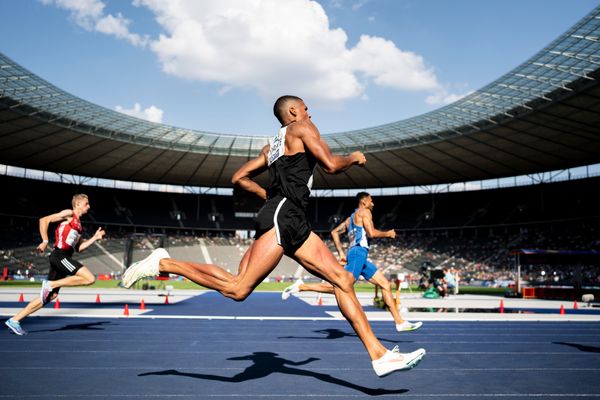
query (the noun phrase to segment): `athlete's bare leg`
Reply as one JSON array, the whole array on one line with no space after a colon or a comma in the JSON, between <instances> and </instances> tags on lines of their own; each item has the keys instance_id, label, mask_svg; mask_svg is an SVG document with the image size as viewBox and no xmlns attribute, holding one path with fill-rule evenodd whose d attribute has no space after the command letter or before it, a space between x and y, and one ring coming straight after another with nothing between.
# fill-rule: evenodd
<instances>
[{"instance_id":1,"label":"athlete's bare leg","mask_svg":"<svg viewBox=\"0 0 600 400\"><path fill-rule=\"evenodd\" d=\"M18 322L35 312L44 307L38 295L36 298L28 303L28 305L21 310L14 316L12 318L13 320ZM55 299L58 295L58 293L52 293L49 299L51 301Z\"/></svg>"},{"instance_id":2,"label":"athlete's bare leg","mask_svg":"<svg viewBox=\"0 0 600 400\"><path fill-rule=\"evenodd\" d=\"M342 268L331 252L319 237L312 232L309 237L304 243L296 252L294 256L297 261L313 274L326 280L334 286L334 291L338 305L344 317L348 320L366 348L372 360L378 359L384 355L386 351L385 347L381 344L374 334L362 308L356 297L353 286L355 280L353 275L349 272Z\"/></svg>"},{"instance_id":3,"label":"athlete's bare leg","mask_svg":"<svg viewBox=\"0 0 600 400\"><path fill-rule=\"evenodd\" d=\"M82 286L87 286L93 284L95 281L95 277L87 267L83 266L77 271L75 275L69 276L58 280L52 281L48 281L52 289L55 289L63 287Z\"/></svg>"},{"instance_id":4,"label":"athlete's bare leg","mask_svg":"<svg viewBox=\"0 0 600 400\"><path fill-rule=\"evenodd\" d=\"M334 294L334 286L328 283L314 283L310 284L302 284L297 287L300 292L305 291L310 291L314 292L325 293Z\"/></svg>"},{"instance_id":5,"label":"athlete's bare leg","mask_svg":"<svg viewBox=\"0 0 600 400\"><path fill-rule=\"evenodd\" d=\"M392 287L388 279L384 275L381 271L377 270L373 277L368 281L374 284L381 287L382 291L382 296L385 303L393 317L396 324L400 324L405 321L401 317L391 291Z\"/></svg>"},{"instance_id":6,"label":"athlete's bare leg","mask_svg":"<svg viewBox=\"0 0 600 400\"><path fill-rule=\"evenodd\" d=\"M238 301L244 300L254 289L278 264L284 253L283 248L277 244L275 229L271 229L254 242L244 255L240 263L238 275L233 275L220 267L212 264L203 264L172 259L161 259L159 265L159 271L171 273L183 276L202 286L219 291L223 295Z\"/></svg>"},{"instance_id":7,"label":"athlete's bare leg","mask_svg":"<svg viewBox=\"0 0 600 400\"><path fill-rule=\"evenodd\" d=\"M161 259L159 265L159 271L171 273L183 276L198 284L218 291L225 296L238 301L244 300L261 281L273 270L282 258L284 251L277 243L275 230L271 229L254 242L240 261L239 275L232 275L216 265L196 263L171 259ZM313 273L331 282L335 287L335 294L341 311L351 324L363 342L372 360L382 357L387 351L376 338L354 293L353 287L354 277L340 266L327 247L315 234L311 233L308 239L295 254L295 258L306 268Z\"/></svg>"}]
</instances>

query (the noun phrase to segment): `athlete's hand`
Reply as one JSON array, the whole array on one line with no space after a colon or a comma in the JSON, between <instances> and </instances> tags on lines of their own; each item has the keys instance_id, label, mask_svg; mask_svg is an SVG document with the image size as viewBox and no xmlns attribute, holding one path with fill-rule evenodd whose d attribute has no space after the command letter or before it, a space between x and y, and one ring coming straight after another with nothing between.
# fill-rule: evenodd
<instances>
[{"instance_id":1,"label":"athlete's hand","mask_svg":"<svg viewBox=\"0 0 600 400\"><path fill-rule=\"evenodd\" d=\"M363 153L359 151L356 151L351 154L355 159L358 166L364 166L366 163L366 158Z\"/></svg>"},{"instance_id":2,"label":"athlete's hand","mask_svg":"<svg viewBox=\"0 0 600 400\"><path fill-rule=\"evenodd\" d=\"M96 240L102 239L104 236L106 232L100 226L96 232L93 237Z\"/></svg>"},{"instance_id":3,"label":"athlete's hand","mask_svg":"<svg viewBox=\"0 0 600 400\"><path fill-rule=\"evenodd\" d=\"M341 253L340 255L339 253L338 261L340 264L345 265L347 263L347 259L345 253Z\"/></svg>"},{"instance_id":4,"label":"athlete's hand","mask_svg":"<svg viewBox=\"0 0 600 400\"><path fill-rule=\"evenodd\" d=\"M387 233L389 238L390 238L394 239L396 237L396 233L394 229L390 229Z\"/></svg>"},{"instance_id":5,"label":"athlete's hand","mask_svg":"<svg viewBox=\"0 0 600 400\"><path fill-rule=\"evenodd\" d=\"M48 242L44 241L38 245L36 250L41 254L43 254L47 248Z\"/></svg>"}]
</instances>

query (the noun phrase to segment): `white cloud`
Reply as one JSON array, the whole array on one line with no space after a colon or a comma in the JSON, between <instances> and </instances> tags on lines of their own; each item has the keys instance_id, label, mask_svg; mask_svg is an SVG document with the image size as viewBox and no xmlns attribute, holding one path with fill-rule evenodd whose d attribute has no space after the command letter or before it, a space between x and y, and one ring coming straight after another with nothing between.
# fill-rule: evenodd
<instances>
[{"instance_id":1,"label":"white cloud","mask_svg":"<svg viewBox=\"0 0 600 400\"><path fill-rule=\"evenodd\" d=\"M142 110L140 103L135 103L131 109L127 109L119 105L114 108L118 112L152 122L161 123L163 116L163 110L152 105L147 108Z\"/></svg>"},{"instance_id":2,"label":"white cloud","mask_svg":"<svg viewBox=\"0 0 600 400\"><path fill-rule=\"evenodd\" d=\"M345 30L331 28L325 11L318 2L306 0L258 0L250 1L220 0L172 0L168 2L157 0L135 0L134 5L148 7L155 15L164 32L159 38L151 43L151 48L157 55L166 73L186 79L219 83L229 88L252 88L271 98L288 92L315 99L336 101L363 97L370 83L404 90L433 90L439 87L433 70L427 66L421 56L398 49L392 41L364 35L355 47L349 49Z\"/></svg>"},{"instance_id":3,"label":"white cloud","mask_svg":"<svg viewBox=\"0 0 600 400\"><path fill-rule=\"evenodd\" d=\"M357 11L369 2L371 0L360 0L353 3L351 7L352 11Z\"/></svg>"},{"instance_id":4,"label":"white cloud","mask_svg":"<svg viewBox=\"0 0 600 400\"><path fill-rule=\"evenodd\" d=\"M125 39L135 46L145 46L148 42L148 38L130 32L129 29L130 20L126 19L119 13L115 16L111 15L107 15L97 20L95 26L96 31L114 36L120 39Z\"/></svg>"},{"instance_id":5,"label":"white cloud","mask_svg":"<svg viewBox=\"0 0 600 400\"><path fill-rule=\"evenodd\" d=\"M148 41L148 37L129 32L129 26L132 22L125 18L119 13L116 16L111 14L106 15L104 12L105 4L99 0L40 0L43 5L52 5L70 11L70 18L79 26L89 31L95 31L114 36L119 39L124 39L136 46L145 46Z\"/></svg>"},{"instance_id":6,"label":"white cloud","mask_svg":"<svg viewBox=\"0 0 600 400\"><path fill-rule=\"evenodd\" d=\"M436 90L439 86L436 76L432 69L427 67L422 57L412 52L406 52L397 48L393 42L382 38L363 35L356 46L350 50L351 58L351 63L356 71L362 72L373 79L376 84L404 90Z\"/></svg>"},{"instance_id":7,"label":"white cloud","mask_svg":"<svg viewBox=\"0 0 600 400\"><path fill-rule=\"evenodd\" d=\"M399 49L394 42L380 37L363 35L354 47L349 47L347 34L342 28L331 28L327 14L319 3L309 0L168 0L133 0L133 5L146 7L152 12L163 33L153 40L130 32L131 21L120 14L106 15L104 11L105 5L101 0L40 0L46 4L51 4L70 10L72 18L82 27L124 39L137 46L143 46L147 43L158 58L164 73L186 79L221 84L219 94L223 95L235 89L253 90L270 99L283 94L296 94L310 100L337 101L366 98L368 86L375 85L403 90L438 92L441 88L434 71L419 54ZM358 9L365 4L365 0L352 2L352 8ZM332 0L332 6L342 6L342 0Z\"/></svg>"},{"instance_id":8,"label":"white cloud","mask_svg":"<svg viewBox=\"0 0 600 400\"><path fill-rule=\"evenodd\" d=\"M431 95L426 98L426 103L432 105L446 105L454 102L474 92L470 91L466 93L461 94L453 93L449 93L446 88L440 88L438 91Z\"/></svg>"}]
</instances>

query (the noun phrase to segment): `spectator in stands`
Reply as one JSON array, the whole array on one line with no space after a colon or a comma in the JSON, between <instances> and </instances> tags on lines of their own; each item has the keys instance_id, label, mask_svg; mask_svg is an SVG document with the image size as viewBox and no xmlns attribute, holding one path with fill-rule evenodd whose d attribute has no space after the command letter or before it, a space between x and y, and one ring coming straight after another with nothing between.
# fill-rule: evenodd
<instances>
[{"instance_id":1,"label":"spectator in stands","mask_svg":"<svg viewBox=\"0 0 600 400\"><path fill-rule=\"evenodd\" d=\"M245 163L233 176L232 182L241 188L257 195L267 201L257 215L255 241L244 255L240 263L238 275L232 275L216 265L194 263L170 259L165 249L158 249L145 259L131 266L124 274L123 283L126 288L141 278L165 272L184 276L200 285L217 290L223 295L238 301L243 301L277 265L285 253L314 274L324 278L333 284L337 301L342 313L349 321L366 348L371 359L373 368L379 377L395 371L409 369L418 364L425 354L424 348L408 354L400 354L396 347L393 351L387 350L375 336L354 292L354 277L340 266L334 256L320 238L312 232L306 217L306 210L311 189L314 169L317 162L326 173L339 173L355 165L364 165L367 159L358 151L346 156L333 155L310 118L303 100L294 96L283 96L277 100L274 106L275 115L282 125L277 135L262 150L259 156ZM268 171L269 185L267 191L251 179L264 171Z\"/></svg>"},{"instance_id":2,"label":"spectator in stands","mask_svg":"<svg viewBox=\"0 0 600 400\"><path fill-rule=\"evenodd\" d=\"M369 249L368 239L375 238L396 238L396 232L392 229L385 231L381 231L375 228L372 219L373 200L369 193L360 191L357 195L358 207L353 213L331 232L332 237L339 256L340 263L345 264L345 269L351 273L356 281L362 275L364 279L381 288L383 299L394 319L397 331L408 331L417 329L421 326L422 322L413 323L403 320L398 311L398 307L391 292L392 286L390 282L374 264L367 260ZM282 299L286 301L292 293L304 291L312 291L324 293L334 293L334 287L328 283L305 284L300 278L292 285L282 291ZM339 236L342 232L347 232L350 242L350 248L346 258Z\"/></svg>"},{"instance_id":3,"label":"spectator in stands","mask_svg":"<svg viewBox=\"0 0 600 400\"><path fill-rule=\"evenodd\" d=\"M445 268L443 269L444 273L444 278L445 296L448 296L450 293L455 294L456 286L456 282L455 275L453 270L449 268Z\"/></svg>"},{"instance_id":4,"label":"spectator in stands","mask_svg":"<svg viewBox=\"0 0 600 400\"><path fill-rule=\"evenodd\" d=\"M103 237L106 232L100 227L90 239L81 242L81 236L84 231L79 218L90 210L88 196L84 194L75 194L72 199L72 209L67 209L44 217L39 220L39 229L42 240L37 249L41 254L46 250L48 243L48 228L51 223L59 223L55 232L55 246L49 257L50 269L47 280L43 280L40 297L33 300L14 316L4 323L17 335L23 335L27 333L20 325L20 321L41 308L50 301L56 298L61 287L90 285L95 282L95 277L90 270L72 257L75 250L81 252Z\"/></svg>"}]
</instances>

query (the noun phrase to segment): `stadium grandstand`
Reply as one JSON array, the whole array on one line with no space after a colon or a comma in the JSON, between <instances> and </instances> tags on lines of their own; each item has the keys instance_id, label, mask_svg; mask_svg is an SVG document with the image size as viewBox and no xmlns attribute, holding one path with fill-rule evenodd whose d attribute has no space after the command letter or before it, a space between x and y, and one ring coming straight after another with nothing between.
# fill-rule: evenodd
<instances>
[{"instance_id":1,"label":"stadium grandstand","mask_svg":"<svg viewBox=\"0 0 600 400\"><path fill-rule=\"evenodd\" d=\"M376 242L371 255L375 262L397 272L404 269L416 280L423 265L452 265L466 281L476 283L514 280L514 260L509 250L517 248L600 250L600 178L597 173L600 157L600 7L596 8L561 36L520 65L479 90L447 106L417 117L370 128L325 135L334 153L364 152L369 161L365 168L354 168L337 175L327 175L317 168L309 219L316 231L325 234L355 208L354 192L366 189L375 195L375 224L381 229L398 229L399 239ZM0 256L9 276L26 278L45 273L48 267L46 258L35 254L38 218L67 206L73 193L88 193L93 210L84 218L84 225L106 227L109 236L91 249L82 260L96 273L117 277L131 260L127 254L132 245L147 252L156 238L165 241L174 257L215 261L233 270L251 239L254 216L260 206L259 200L231 189L231 175L267 143L270 135L258 136L230 135L192 130L148 122L103 108L63 91L0 53L0 147L1 219ZM273 278L302 273L290 259L272 273ZM586 266L584 272L587 283L600 285L598 266ZM565 273L547 275L555 283L568 283L572 277ZM482 187L482 181L498 182L496 189L455 191ZM529 280L540 279L534 267Z\"/></svg>"}]
</instances>

